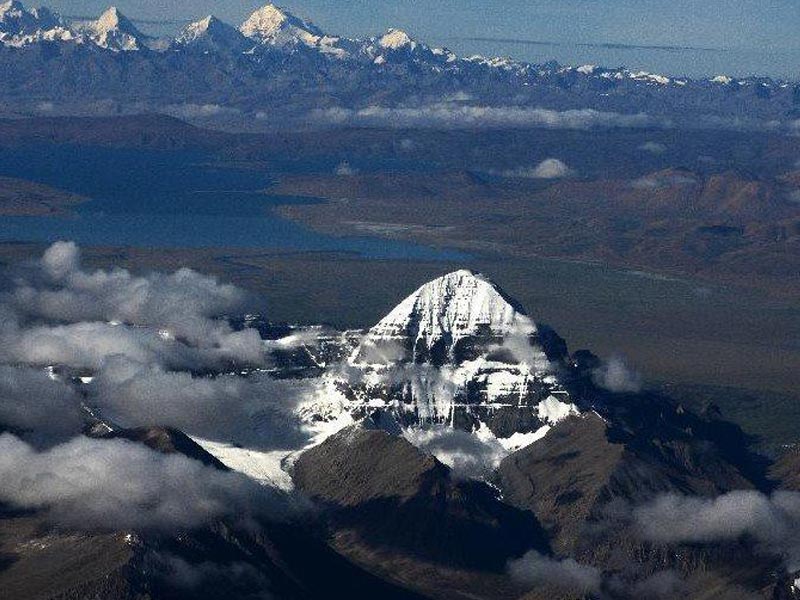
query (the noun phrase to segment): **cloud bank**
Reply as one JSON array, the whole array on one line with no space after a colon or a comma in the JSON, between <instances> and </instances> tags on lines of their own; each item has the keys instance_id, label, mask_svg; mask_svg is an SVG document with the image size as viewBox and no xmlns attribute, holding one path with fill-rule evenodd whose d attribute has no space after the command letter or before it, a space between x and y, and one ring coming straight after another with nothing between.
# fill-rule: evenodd
<instances>
[{"instance_id":1,"label":"cloud bank","mask_svg":"<svg viewBox=\"0 0 800 600\"><path fill-rule=\"evenodd\" d=\"M692 497L673 494L662 495L650 503L633 509L634 522L645 539L663 543L710 543L736 540L746 536L756 540L762 551L783 556L790 571L800 570L800 493L788 491L779 491L769 496L755 490L738 490L713 498Z\"/></svg>"},{"instance_id":2,"label":"cloud bank","mask_svg":"<svg viewBox=\"0 0 800 600\"><path fill-rule=\"evenodd\" d=\"M14 289L1 297L0 360L45 365L58 363L77 368L98 369L108 357L121 354L142 362L158 362L174 368L202 369L230 362L259 365L265 361L261 338L255 330L234 331L222 316L240 310L245 302L245 294L237 288L187 269L181 269L171 274L154 273L141 277L122 269L86 271L81 266L79 249L73 243L59 242L50 247L39 262L16 281Z\"/></svg>"},{"instance_id":3,"label":"cloud bank","mask_svg":"<svg viewBox=\"0 0 800 600\"><path fill-rule=\"evenodd\" d=\"M275 491L261 486L239 474L217 470L180 455L161 454L138 444L121 440L98 440L78 438L40 453L14 435L2 434L0 440L0 500L19 508L42 510L55 525L83 530L105 530L116 531L130 529L164 531L196 528L223 517L285 516L289 507L282 496Z\"/></svg>"},{"instance_id":4,"label":"cloud bank","mask_svg":"<svg viewBox=\"0 0 800 600\"><path fill-rule=\"evenodd\" d=\"M668 122L642 113L634 114L625 114L588 109L578 109L562 111L540 108L512 106L500 107L466 105L455 103L446 102L410 108L394 108L379 106L372 106L356 110L343 108L334 108L312 111L311 118L320 124L410 128L422 127L465 128L540 127L558 129L627 128L662 127L669 126Z\"/></svg>"},{"instance_id":5,"label":"cloud bank","mask_svg":"<svg viewBox=\"0 0 800 600\"><path fill-rule=\"evenodd\" d=\"M237 375L220 375L213 377L198 377L185 372L166 371L157 365L131 361L124 357L115 357L108 362L87 389L88 401L100 414L124 427L136 427L156 425L172 427L205 439L231 442L261 449L288 448L302 446L307 437L292 416L293 410L309 390L306 381L277 380L261 373L244 378Z\"/></svg>"},{"instance_id":6,"label":"cloud bank","mask_svg":"<svg viewBox=\"0 0 800 600\"><path fill-rule=\"evenodd\" d=\"M83 416L80 410L79 399L73 388L65 383L51 379L43 370L20 367L0 366L0 427L4 426L39 443L44 443L58 440L62 441L80 433L83 425Z\"/></svg>"}]
</instances>

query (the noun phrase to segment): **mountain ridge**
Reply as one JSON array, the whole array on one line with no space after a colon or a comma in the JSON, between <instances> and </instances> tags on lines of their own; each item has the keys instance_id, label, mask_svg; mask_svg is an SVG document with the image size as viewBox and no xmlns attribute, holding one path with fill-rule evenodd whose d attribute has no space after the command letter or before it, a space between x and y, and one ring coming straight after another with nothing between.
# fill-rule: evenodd
<instances>
[{"instance_id":1,"label":"mountain ridge","mask_svg":"<svg viewBox=\"0 0 800 600\"><path fill-rule=\"evenodd\" d=\"M552 62L534 64L505 58L476 56L459 57L445 48L430 47L401 30L393 28L372 38L354 39L329 34L308 21L269 4L254 12L238 29L219 20L194 22L172 39L156 40L144 35L116 9L108 9L97 22L71 25L45 9L28 10L16 0L6 3L5 17L0 17L0 67L10 75L8 85L0 93L0 101L12 102L17 109L38 113L43 102L61 113L88 112L89 101L116 102L116 112L140 112L184 105L216 108L200 112L199 119L234 120L267 127L314 121L320 126L351 120L405 118L442 120L465 119L467 123L487 117L481 107L496 107L505 111L553 110L598 111L595 119L610 126L775 127L789 127L800 115L800 85L765 77L732 78L725 76L691 79L620 68L565 66ZM411 111L383 117L375 107ZM579 126L586 114L574 114ZM541 115L532 114L533 122L541 124ZM96 72L90 79L83 72Z\"/></svg>"}]
</instances>

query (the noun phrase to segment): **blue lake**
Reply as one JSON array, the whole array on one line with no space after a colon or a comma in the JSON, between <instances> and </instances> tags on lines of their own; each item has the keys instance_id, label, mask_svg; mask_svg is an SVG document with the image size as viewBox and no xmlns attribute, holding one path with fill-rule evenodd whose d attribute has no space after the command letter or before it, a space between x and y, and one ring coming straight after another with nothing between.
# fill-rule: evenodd
<instances>
[{"instance_id":1,"label":"blue lake","mask_svg":"<svg viewBox=\"0 0 800 600\"><path fill-rule=\"evenodd\" d=\"M314 199L264 194L273 181L272 175L255 170L214 166L208 158L195 153L138 151L80 147L46 146L11 151L0 148L0 175L35 181L91 198L73 209L70 215L53 217L0 216L0 241L50 242L67 238L83 245L201 248L209 247L252 248L289 251L346 252L372 258L450 260L464 258L462 253L370 237L333 237L313 231L276 214L271 209L279 205L313 203Z\"/></svg>"}]
</instances>

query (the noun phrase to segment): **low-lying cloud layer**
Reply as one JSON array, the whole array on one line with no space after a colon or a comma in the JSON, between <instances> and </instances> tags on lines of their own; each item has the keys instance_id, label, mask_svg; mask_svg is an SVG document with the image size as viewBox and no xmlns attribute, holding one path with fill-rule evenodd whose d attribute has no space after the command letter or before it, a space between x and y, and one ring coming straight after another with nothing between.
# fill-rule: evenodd
<instances>
[{"instance_id":1,"label":"low-lying cloud layer","mask_svg":"<svg viewBox=\"0 0 800 600\"><path fill-rule=\"evenodd\" d=\"M21 275L12 290L1 297L0 361L42 365L61 364L80 369L99 369L108 356L123 355L142 362L157 362L174 368L203 369L230 362L260 365L265 360L260 336L253 330L233 331L228 323L218 317L240 309L245 301L245 294L237 288L187 269L181 269L171 274L153 273L144 277L136 276L124 269L88 271L81 267L79 250L73 243L59 242L49 248L39 263Z\"/></svg>"},{"instance_id":2,"label":"low-lying cloud layer","mask_svg":"<svg viewBox=\"0 0 800 600\"><path fill-rule=\"evenodd\" d=\"M0 441L0 500L20 508L43 510L55 524L87 530L115 530L138 529L167 531L194 528L222 517L249 517L265 514L275 517L284 515L288 505L278 493L260 486L242 475L218 470L180 455L161 454L138 444L121 440L98 440L79 438L40 452L12 435L2 434Z\"/></svg>"},{"instance_id":3,"label":"low-lying cloud layer","mask_svg":"<svg viewBox=\"0 0 800 600\"><path fill-rule=\"evenodd\" d=\"M800 492L780 491L768 496L755 490L738 490L713 498L702 498L670 494L661 496L648 504L634 509L633 514L634 521L644 538L661 543L710 543L735 540L748 536L756 541L764 552L780 555L784 558L790 571L800 570Z\"/></svg>"},{"instance_id":4,"label":"low-lying cloud layer","mask_svg":"<svg viewBox=\"0 0 800 600\"><path fill-rule=\"evenodd\" d=\"M579 109L559 111L542 108L511 106L501 107L466 105L450 102L445 102L410 108L396 108L373 106L357 110L342 108L334 108L314 111L311 118L321 124L394 127L402 128L425 127L443 127L464 128L487 127L541 127L557 129L626 128L635 128L669 126L668 122L643 114L625 114L587 109Z\"/></svg>"},{"instance_id":5,"label":"low-lying cloud layer","mask_svg":"<svg viewBox=\"0 0 800 600\"><path fill-rule=\"evenodd\" d=\"M190 120L197 119L207 119L241 115L242 111L238 108L225 106L218 104L202 104L188 103L186 104L176 104L167 106L162 110L167 114L179 118Z\"/></svg>"},{"instance_id":6,"label":"low-lying cloud layer","mask_svg":"<svg viewBox=\"0 0 800 600\"><path fill-rule=\"evenodd\" d=\"M88 270L82 266L77 246L62 242L52 245L39 260L18 268L0 296L0 450L0 501L22 508L42 510L58 525L86 529L145 529L172 530L195 527L217 518L238 516L280 516L285 510L284 496L241 475L214 470L184 456L158 454L141 445L119 440L91 439L82 435L98 418L114 428L170 426L194 436L262 449L303 447L308 437L290 415L307 390L300 381L280 381L258 372L243 377L240 370L267 365L271 348L254 329L233 330L226 316L240 314L247 298L240 289L187 269L138 276L124 269Z\"/></svg>"}]
</instances>

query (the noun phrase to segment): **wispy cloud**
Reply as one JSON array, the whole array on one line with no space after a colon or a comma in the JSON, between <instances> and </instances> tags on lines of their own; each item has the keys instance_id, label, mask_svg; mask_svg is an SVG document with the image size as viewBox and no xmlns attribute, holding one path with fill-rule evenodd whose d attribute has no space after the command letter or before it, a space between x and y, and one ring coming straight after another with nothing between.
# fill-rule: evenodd
<instances>
[{"instance_id":1,"label":"wispy cloud","mask_svg":"<svg viewBox=\"0 0 800 600\"><path fill-rule=\"evenodd\" d=\"M669 121L652 117L643 113L625 114L587 109L559 111L541 108L508 106L504 107L465 105L454 103L440 103L414 107L397 108L378 106L373 106L360 109L334 108L313 111L312 119L321 124L344 125L380 126L404 128L423 127L503 127L526 126L558 129L631 128L670 126Z\"/></svg>"},{"instance_id":2,"label":"wispy cloud","mask_svg":"<svg viewBox=\"0 0 800 600\"><path fill-rule=\"evenodd\" d=\"M519 45L544 46L574 48L574 47L623 50L659 50L667 52L727 52L728 48L716 47L707 47L684 45L662 45L634 44L615 42L564 42L552 40L542 40L526 38L517 38L486 36L473 36L471 37L458 37L444 38L455 41L468 41L498 43Z\"/></svg>"}]
</instances>

